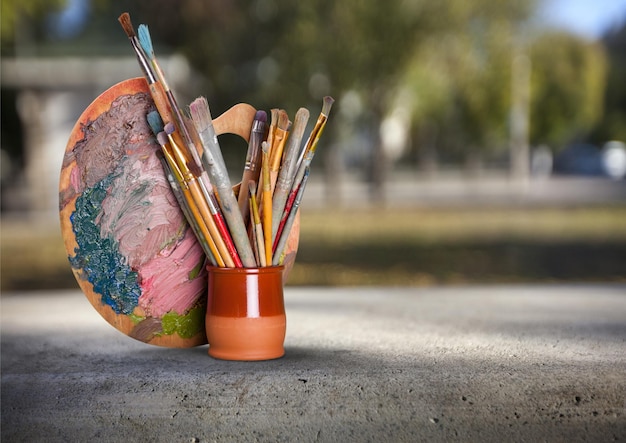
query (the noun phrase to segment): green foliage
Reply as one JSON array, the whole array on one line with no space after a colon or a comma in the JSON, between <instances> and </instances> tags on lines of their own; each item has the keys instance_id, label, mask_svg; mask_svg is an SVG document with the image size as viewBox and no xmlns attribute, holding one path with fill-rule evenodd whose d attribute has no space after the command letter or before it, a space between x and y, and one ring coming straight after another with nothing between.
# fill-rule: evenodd
<instances>
[{"instance_id":1,"label":"green foliage","mask_svg":"<svg viewBox=\"0 0 626 443\"><path fill-rule=\"evenodd\" d=\"M607 78L607 85L604 96L605 100L605 109L604 116L594 132L594 137L598 142L602 143L608 140L617 140L626 141L626 83L624 80L626 77L626 23L624 23L621 28L610 33L604 38L603 42L606 47L607 56L610 68Z\"/></svg>"},{"instance_id":2,"label":"green foliage","mask_svg":"<svg viewBox=\"0 0 626 443\"><path fill-rule=\"evenodd\" d=\"M600 44L586 41L570 34L560 33L552 33L541 36L531 47L532 69L531 98L531 139L533 143L546 143L554 148L558 149L568 142L585 137L602 116L603 106L603 95L606 83L607 63L605 52Z\"/></svg>"},{"instance_id":3,"label":"green foliage","mask_svg":"<svg viewBox=\"0 0 626 443\"><path fill-rule=\"evenodd\" d=\"M14 39L19 26L21 25L20 21L29 20L38 20L46 14L57 10L66 3L66 0L2 0L1 5L1 12L0 16L1 24L0 32L3 46Z\"/></svg>"},{"instance_id":4,"label":"green foliage","mask_svg":"<svg viewBox=\"0 0 626 443\"><path fill-rule=\"evenodd\" d=\"M445 128L439 147L449 151L493 151L507 147L508 127L508 117L511 104L511 65L516 38L520 32L519 28L531 11L531 3L525 2L451 2L457 6L452 12L453 21L417 46L409 67L405 72L399 94L408 94L416 127L424 120L434 121L441 129Z\"/></svg>"},{"instance_id":5,"label":"green foliage","mask_svg":"<svg viewBox=\"0 0 626 443\"><path fill-rule=\"evenodd\" d=\"M339 97L343 91L358 89L367 98L380 93L404 67L416 35L424 32L423 15L407 13L407 3L399 0L380 2L313 0L306 2L296 2L285 0L258 0L252 3L240 1L214 3L188 0L185 4L185 22L184 33L194 38L186 38L186 52L193 64L208 76L215 91L224 96L237 93L237 100L247 100L262 106L275 106L279 104L293 114L299 107L313 103L317 106L325 93ZM234 98L228 97L230 103Z\"/></svg>"},{"instance_id":6,"label":"green foliage","mask_svg":"<svg viewBox=\"0 0 626 443\"><path fill-rule=\"evenodd\" d=\"M120 5L109 0L94 0L92 23L73 47L101 45L102 49L116 46L132 54L115 18L123 11L130 11L135 24L149 24L158 55L181 50L207 81L184 92L209 96L213 113L217 115L238 102L248 102L261 109L285 108L291 116L303 105L315 113L324 94L337 98L339 111L342 97L349 92L359 95L364 111L355 117L354 127L365 127L375 139L381 121L400 103L408 107L415 129L427 121L439 127L438 148L459 153L471 149L489 153L507 150L511 99L511 66L514 47L530 36L525 27L539 0L444 0L435 2L395 0L381 2L352 0L341 1L243 0L134 0ZM576 137L586 136L601 118L603 105L602 96L607 69L606 57L600 45L565 35L553 34L539 37L530 47L532 66L531 141L559 146ZM63 0L3 0L2 5L2 44L13 37L17 18L32 22L63 4ZM598 132L616 137L624 135L623 105L617 103ZM622 85L621 77L611 74L615 87ZM332 119L328 132L331 138L336 119Z\"/></svg>"}]
</instances>

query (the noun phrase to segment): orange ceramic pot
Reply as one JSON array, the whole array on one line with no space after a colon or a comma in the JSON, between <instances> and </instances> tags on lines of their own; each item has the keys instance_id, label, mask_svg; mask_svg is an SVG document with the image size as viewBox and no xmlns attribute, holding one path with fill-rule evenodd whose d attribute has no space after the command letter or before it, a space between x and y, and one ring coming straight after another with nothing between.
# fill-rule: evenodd
<instances>
[{"instance_id":1,"label":"orange ceramic pot","mask_svg":"<svg viewBox=\"0 0 626 443\"><path fill-rule=\"evenodd\" d=\"M224 268L208 266L208 299L206 315L206 331L209 344L209 355L217 359L250 361L275 359L284 356L284 342L286 330L286 320L283 295L283 266L277 266L254 268Z\"/></svg>"}]
</instances>

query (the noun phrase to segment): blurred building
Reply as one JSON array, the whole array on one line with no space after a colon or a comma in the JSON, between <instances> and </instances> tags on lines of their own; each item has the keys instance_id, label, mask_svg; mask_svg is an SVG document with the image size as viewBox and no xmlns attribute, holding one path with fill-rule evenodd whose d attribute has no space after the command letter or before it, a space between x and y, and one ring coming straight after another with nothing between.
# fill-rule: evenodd
<instances>
[{"instance_id":1,"label":"blurred building","mask_svg":"<svg viewBox=\"0 0 626 443\"><path fill-rule=\"evenodd\" d=\"M67 140L77 120L88 105L101 93L118 82L142 75L135 57L110 57L94 58L72 57L22 57L2 60L0 81L3 90L16 90L17 107L21 128L11 128L22 131L24 162L24 171L12 166L9 157L3 154L2 207L5 212L16 211L50 215L58 214L58 181ZM179 56L161 57L161 62L168 75L168 79L173 88L186 89L181 86L190 83L190 77L194 75L185 59Z\"/></svg>"}]
</instances>

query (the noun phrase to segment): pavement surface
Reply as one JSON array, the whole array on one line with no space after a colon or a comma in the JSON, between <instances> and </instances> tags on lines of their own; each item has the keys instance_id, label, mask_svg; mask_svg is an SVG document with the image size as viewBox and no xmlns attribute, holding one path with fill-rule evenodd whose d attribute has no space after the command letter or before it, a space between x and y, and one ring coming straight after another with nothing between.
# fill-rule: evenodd
<instances>
[{"instance_id":1,"label":"pavement surface","mask_svg":"<svg viewBox=\"0 0 626 443\"><path fill-rule=\"evenodd\" d=\"M626 441L626 285L512 286L414 288L285 288L288 325L285 358L262 362L226 362L208 357L207 346L183 350L153 347L124 336L106 323L78 291L3 294L1 300L1 441L56 442L85 441L128 442L317 441L329 442L402 441L564 441Z\"/></svg>"}]
</instances>

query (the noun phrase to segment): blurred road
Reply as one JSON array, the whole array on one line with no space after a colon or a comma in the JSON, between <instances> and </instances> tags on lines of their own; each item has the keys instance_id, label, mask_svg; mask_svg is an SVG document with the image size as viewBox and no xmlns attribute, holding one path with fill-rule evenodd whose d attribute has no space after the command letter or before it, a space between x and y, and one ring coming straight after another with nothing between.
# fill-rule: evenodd
<instances>
[{"instance_id":1,"label":"blurred road","mask_svg":"<svg viewBox=\"0 0 626 443\"><path fill-rule=\"evenodd\" d=\"M511 286L424 288L285 288L288 325L285 357L274 361L249 363L219 361L208 357L206 347L182 350L158 348L129 339L107 324L79 292L12 293L1 296L2 441L148 441L152 442L265 441L378 441L623 441L626 437L626 285L578 286Z\"/></svg>"},{"instance_id":2,"label":"blurred road","mask_svg":"<svg viewBox=\"0 0 626 443\"><path fill-rule=\"evenodd\" d=\"M475 178L469 178L458 173L443 174L430 180L422 177L418 174L396 173L389 181L385 190L386 203L390 206L412 207L421 206L439 207L444 206L532 205L569 205L626 204L626 180L612 180L605 178L596 178L568 176L555 176L547 178L536 178L524 183L513 182L504 174L488 174ZM338 188L330 192L324 181L317 177L311 179L308 183L303 205L307 207L322 207L334 198L346 207L371 205L368 184L355 178L350 178L340 184Z\"/></svg>"},{"instance_id":3,"label":"blurred road","mask_svg":"<svg viewBox=\"0 0 626 443\"><path fill-rule=\"evenodd\" d=\"M556 176L532 179L526 183L512 182L505 173L486 173L472 179L459 172L442 173L431 179L426 178L417 173L399 172L390 177L384 189L385 205L389 207L460 207L483 206L519 206L622 205L626 204L626 180L616 180L576 176ZM369 185L362 177L348 174L344 179L331 187L320 169L318 174L313 175L308 182L302 205L303 209L322 209L330 207L370 207L377 204L372 198ZM2 213L2 218L8 222L15 220L58 220L58 205L56 193L53 193L46 211L26 213L9 209L22 207L27 197L15 192L8 192L2 195L6 209Z\"/></svg>"}]
</instances>

